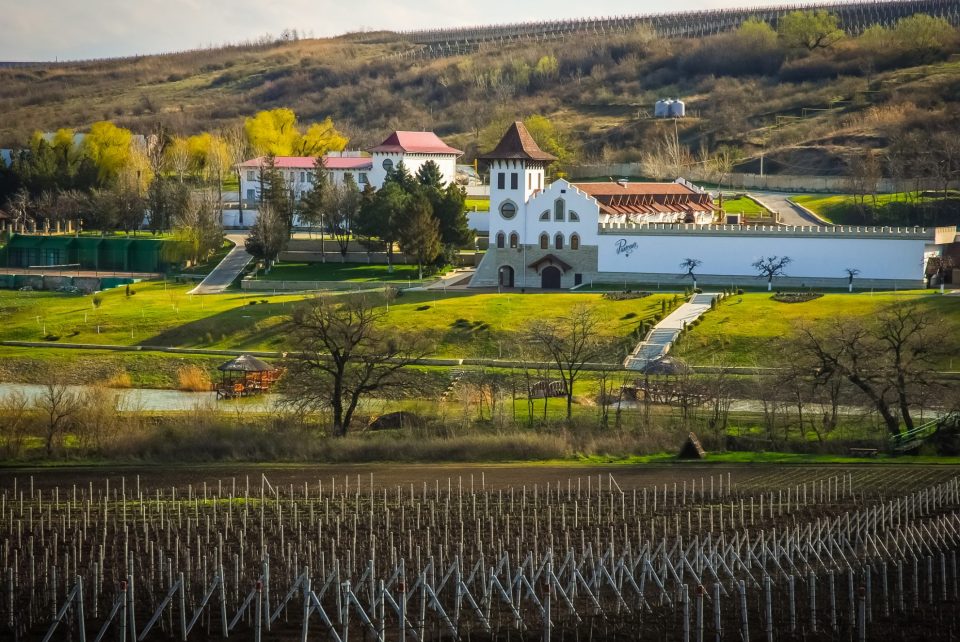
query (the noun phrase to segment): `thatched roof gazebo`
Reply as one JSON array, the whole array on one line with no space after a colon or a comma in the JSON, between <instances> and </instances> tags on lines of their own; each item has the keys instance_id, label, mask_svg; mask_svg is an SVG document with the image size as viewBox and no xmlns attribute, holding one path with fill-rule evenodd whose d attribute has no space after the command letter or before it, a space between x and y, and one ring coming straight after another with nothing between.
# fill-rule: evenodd
<instances>
[{"instance_id":1,"label":"thatched roof gazebo","mask_svg":"<svg viewBox=\"0 0 960 642\"><path fill-rule=\"evenodd\" d=\"M270 387L279 377L280 369L258 358L248 354L243 354L219 366L218 369L221 373L221 381L214 386L218 398L229 398L256 395L268 391Z\"/></svg>"}]
</instances>

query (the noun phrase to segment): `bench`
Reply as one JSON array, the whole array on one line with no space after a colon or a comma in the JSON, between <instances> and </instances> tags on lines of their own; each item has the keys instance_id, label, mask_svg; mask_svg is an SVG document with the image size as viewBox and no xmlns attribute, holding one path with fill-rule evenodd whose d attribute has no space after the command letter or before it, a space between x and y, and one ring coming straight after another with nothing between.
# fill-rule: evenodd
<instances>
[{"instance_id":1,"label":"bench","mask_svg":"<svg viewBox=\"0 0 960 642\"><path fill-rule=\"evenodd\" d=\"M877 448L850 448L849 451L850 455L854 456L863 457L873 457L877 456L879 452Z\"/></svg>"}]
</instances>

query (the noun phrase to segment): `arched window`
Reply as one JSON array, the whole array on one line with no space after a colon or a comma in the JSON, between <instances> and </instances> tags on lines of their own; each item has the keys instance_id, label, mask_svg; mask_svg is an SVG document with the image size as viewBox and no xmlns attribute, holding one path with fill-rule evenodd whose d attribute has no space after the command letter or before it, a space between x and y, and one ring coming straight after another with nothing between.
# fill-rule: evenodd
<instances>
[{"instance_id":1,"label":"arched window","mask_svg":"<svg viewBox=\"0 0 960 642\"><path fill-rule=\"evenodd\" d=\"M580 239L578 234L575 233L571 235L570 242L570 250L578 250L580 246Z\"/></svg>"},{"instance_id":2,"label":"arched window","mask_svg":"<svg viewBox=\"0 0 960 642\"><path fill-rule=\"evenodd\" d=\"M569 215L569 221L574 222L579 222L580 220L579 215L575 212L570 210Z\"/></svg>"},{"instance_id":3,"label":"arched window","mask_svg":"<svg viewBox=\"0 0 960 642\"><path fill-rule=\"evenodd\" d=\"M517 233L513 231L510 235L510 247L513 248L517 248L519 243L519 238Z\"/></svg>"},{"instance_id":4,"label":"arched window","mask_svg":"<svg viewBox=\"0 0 960 642\"><path fill-rule=\"evenodd\" d=\"M505 247L505 236L503 232L499 232L496 237L496 246L501 249Z\"/></svg>"},{"instance_id":5,"label":"arched window","mask_svg":"<svg viewBox=\"0 0 960 642\"><path fill-rule=\"evenodd\" d=\"M506 201L501 204L500 209L500 213L503 218L507 220L513 219L517 212L517 207L512 201Z\"/></svg>"},{"instance_id":6,"label":"arched window","mask_svg":"<svg viewBox=\"0 0 960 642\"><path fill-rule=\"evenodd\" d=\"M562 198L558 198L554 204L554 221L565 221L565 203Z\"/></svg>"},{"instance_id":7,"label":"arched window","mask_svg":"<svg viewBox=\"0 0 960 642\"><path fill-rule=\"evenodd\" d=\"M540 221L549 221L550 217L550 211L548 210L544 210L541 214L539 218Z\"/></svg>"},{"instance_id":8,"label":"arched window","mask_svg":"<svg viewBox=\"0 0 960 642\"><path fill-rule=\"evenodd\" d=\"M540 242L540 248L544 250L549 249L549 236L545 233L541 233L539 238Z\"/></svg>"},{"instance_id":9,"label":"arched window","mask_svg":"<svg viewBox=\"0 0 960 642\"><path fill-rule=\"evenodd\" d=\"M562 250L564 246L564 239L562 233L557 233L555 237L555 241L554 245L556 250Z\"/></svg>"}]
</instances>

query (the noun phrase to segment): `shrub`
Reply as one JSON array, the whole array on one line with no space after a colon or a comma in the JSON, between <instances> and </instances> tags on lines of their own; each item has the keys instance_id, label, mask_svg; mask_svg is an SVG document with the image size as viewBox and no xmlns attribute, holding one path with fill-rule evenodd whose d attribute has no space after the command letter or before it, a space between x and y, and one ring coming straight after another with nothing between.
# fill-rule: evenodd
<instances>
[{"instance_id":1,"label":"shrub","mask_svg":"<svg viewBox=\"0 0 960 642\"><path fill-rule=\"evenodd\" d=\"M111 375L103 382L103 386L107 388L132 388L132 380L130 374L125 370L120 370Z\"/></svg>"},{"instance_id":2,"label":"shrub","mask_svg":"<svg viewBox=\"0 0 960 642\"><path fill-rule=\"evenodd\" d=\"M103 296L100 294L95 294L92 298L92 303L95 308L100 308L103 302Z\"/></svg>"},{"instance_id":3,"label":"shrub","mask_svg":"<svg viewBox=\"0 0 960 642\"><path fill-rule=\"evenodd\" d=\"M202 392L210 391L212 386L210 378L206 371L195 365L189 365L179 368L177 372L178 384L178 389L183 391Z\"/></svg>"}]
</instances>

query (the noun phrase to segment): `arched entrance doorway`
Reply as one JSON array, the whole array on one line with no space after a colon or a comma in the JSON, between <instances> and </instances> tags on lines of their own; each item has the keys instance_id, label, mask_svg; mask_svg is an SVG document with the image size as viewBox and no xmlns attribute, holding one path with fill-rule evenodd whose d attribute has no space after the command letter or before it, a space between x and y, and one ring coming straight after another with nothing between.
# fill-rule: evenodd
<instances>
[{"instance_id":1,"label":"arched entrance doorway","mask_svg":"<svg viewBox=\"0 0 960 642\"><path fill-rule=\"evenodd\" d=\"M498 285L501 287L514 287L514 269L510 266L503 266L499 268L498 275Z\"/></svg>"},{"instance_id":2,"label":"arched entrance doorway","mask_svg":"<svg viewBox=\"0 0 960 642\"><path fill-rule=\"evenodd\" d=\"M541 274L541 288L546 289L560 289L562 272L558 267L552 266L547 266L542 269Z\"/></svg>"}]
</instances>

